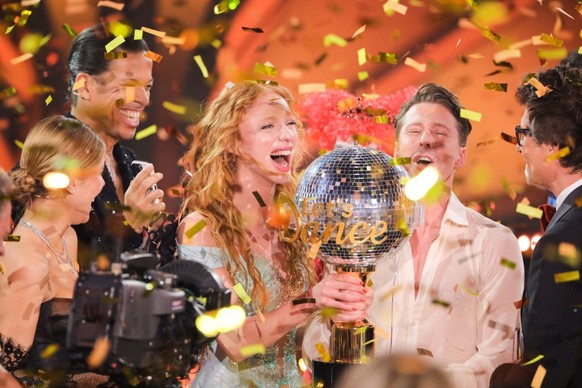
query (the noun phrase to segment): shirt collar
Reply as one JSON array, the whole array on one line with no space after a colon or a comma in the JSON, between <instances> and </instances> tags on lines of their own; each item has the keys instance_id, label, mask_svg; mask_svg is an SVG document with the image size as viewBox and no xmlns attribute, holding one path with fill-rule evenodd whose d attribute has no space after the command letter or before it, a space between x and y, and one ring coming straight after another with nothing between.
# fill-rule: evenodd
<instances>
[{"instance_id":1,"label":"shirt collar","mask_svg":"<svg viewBox=\"0 0 582 388\"><path fill-rule=\"evenodd\" d=\"M574 191L577 187L582 186L582 179L579 179L567 187L557 196L556 201L556 209L558 209L564 201L568 195Z\"/></svg>"},{"instance_id":2,"label":"shirt collar","mask_svg":"<svg viewBox=\"0 0 582 388\"><path fill-rule=\"evenodd\" d=\"M454 223L459 225L468 226L468 221L466 212L466 208L460 201L452 191L449 200L442 222L443 226L448 219Z\"/></svg>"}]
</instances>

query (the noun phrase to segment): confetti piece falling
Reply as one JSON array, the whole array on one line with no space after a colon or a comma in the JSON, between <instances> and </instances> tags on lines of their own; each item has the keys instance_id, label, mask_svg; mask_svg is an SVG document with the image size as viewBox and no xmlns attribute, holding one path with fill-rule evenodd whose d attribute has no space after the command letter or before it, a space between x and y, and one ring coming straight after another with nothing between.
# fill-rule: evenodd
<instances>
[{"instance_id":1,"label":"confetti piece falling","mask_svg":"<svg viewBox=\"0 0 582 388\"><path fill-rule=\"evenodd\" d=\"M157 63L160 63L163 58L163 56L154 52L150 51L148 51L143 55L146 57Z\"/></svg>"},{"instance_id":2,"label":"confetti piece falling","mask_svg":"<svg viewBox=\"0 0 582 388\"><path fill-rule=\"evenodd\" d=\"M18 235L7 235L4 239L4 241L9 242L19 242L21 237Z\"/></svg>"},{"instance_id":3,"label":"confetti piece falling","mask_svg":"<svg viewBox=\"0 0 582 388\"><path fill-rule=\"evenodd\" d=\"M568 147L564 147L546 157L546 161L550 162L551 161L557 160L566 156L570 153L570 148Z\"/></svg>"},{"instance_id":4,"label":"confetti piece falling","mask_svg":"<svg viewBox=\"0 0 582 388\"><path fill-rule=\"evenodd\" d=\"M521 51L518 49L506 49L508 50L503 50L495 53L493 56L494 62L498 63L501 62L505 61L509 59L517 58L521 58Z\"/></svg>"},{"instance_id":5,"label":"confetti piece falling","mask_svg":"<svg viewBox=\"0 0 582 388\"><path fill-rule=\"evenodd\" d=\"M404 5L399 3L398 0L387 0L383 5L383 9L385 14L389 16L392 16L394 12L404 15L407 13L407 9L408 7Z\"/></svg>"},{"instance_id":6,"label":"confetti piece falling","mask_svg":"<svg viewBox=\"0 0 582 388\"><path fill-rule=\"evenodd\" d=\"M21 149L25 148L24 147L24 143L23 142L19 140L15 140L14 142L17 147Z\"/></svg>"},{"instance_id":7,"label":"confetti piece falling","mask_svg":"<svg viewBox=\"0 0 582 388\"><path fill-rule=\"evenodd\" d=\"M243 304L248 305L251 301L251 299L244 289L242 285L238 282L233 288L239 299L241 300Z\"/></svg>"},{"instance_id":8,"label":"confetti piece falling","mask_svg":"<svg viewBox=\"0 0 582 388\"><path fill-rule=\"evenodd\" d=\"M53 99L51 95L48 95L45 100L45 105L47 106L51 103Z\"/></svg>"},{"instance_id":9,"label":"confetti piece falling","mask_svg":"<svg viewBox=\"0 0 582 388\"><path fill-rule=\"evenodd\" d=\"M14 25L7 27L7 28L5 32L5 35L11 34L9 33L14 29L16 25Z\"/></svg>"},{"instance_id":10,"label":"confetti piece falling","mask_svg":"<svg viewBox=\"0 0 582 388\"><path fill-rule=\"evenodd\" d=\"M157 131L157 125L154 124L136 133L135 138L136 140L140 140L152 135L156 133Z\"/></svg>"},{"instance_id":11,"label":"confetti piece falling","mask_svg":"<svg viewBox=\"0 0 582 388\"><path fill-rule=\"evenodd\" d=\"M368 79L369 75L367 71L362 71L357 73L358 79L359 81L363 81L367 79Z\"/></svg>"},{"instance_id":12,"label":"confetti piece falling","mask_svg":"<svg viewBox=\"0 0 582 388\"><path fill-rule=\"evenodd\" d=\"M23 62L32 58L34 54L30 53L26 53L10 60L11 65L15 65Z\"/></svg>"},{"instance_id":13,"label":"confetti piece falling","mask_svg":"<svg viewBox=\"0 0 582 388\"><path fill-rule=\"evenodd\" d=\"M200 55L196 55L195 57L194 55L194 59L201 71L204 78L208 78L208 71Z\"/></svg>"},{"instance_id":14,"label":"confetti piece falling","mask_svg":"<svg viewBox=\"0 0 582 388\"><path fill-rule=\"evenodd\" d=\"M534 388L540 388L545 377L546 373L546 369L540 364L537 368L533 378L531 382L531 387Z\"/></svg>"},{"instance_id":15,"label":"confetti piece falling","mask_svg":"<svg viewBox=\"0 0 582 388\"><path fill-rule=\"evenodd\" d=\"M105 53L105 59L110 60L118 59L122 59L127 58L127 52L125 51L114 51L116 52L111 52Z\"/></svg>"},{"instance_id":16,"label":"confetti piece falling","mask_svg":"<svg viewBox=\"0 0 582 388\"><path fill-rule=\"evenodd\" d=\"M98 367L102 365L106 358L109 353L110 347L110 343L107 337L98 337L95 342L94 346L86 361L88 366L93 369Z\"/></svg>"},{"instance_id":17,"label":"confetti piece falling","mask_svg":"<svg viewBox=\"0 0 582 388\"><path fill-rule=\"evenodd\" d=\"M516 208L516 212L530 217L540 219L543 214L542 210L535 207L530 206L523 203L518 203Z\"/></svg>"},{"instance_id":18,"label":"confetti piece falling","mask_svg":"<svg viewBox=\"0 0 582 388\"><path fill-rule=\"evenodd\" d=\"M351 38L352 39L353 39L357 36L364 32L366 29L366 25L363 25L355 31Z\"/></svg>"},{"instance_id":19,"label":"confetti piece falling","mask_svg":"<svg viewBox=\"0 0 582 388\"><path fill-rule=\"evenodd\" d=\"M304 84L300 84L298 87L298 93L301 94L325 92L327 86L323 83L306 83Z\"/></svg>"},{"instance_id":20,"label":"confetti piece falling","mask_svg":"<svg viewBox=\"0 0 582 388\"><path fill-rule=\"evenodd\" d=\"M330 362L331 360L330 354L329 353L322 342L315 344L315 347L321 358L323 362Z\"/></svg>"},{"instance_id":21,"label":"confetti piece falling","mask_svg":"<svg viewBox=\"0 0 582 388\"><path fill-rule=\"evenodd\" d=\"M531 360L527 362L522 364L524 366L530 365L535 363L539 361L544 358L544 356L540 354Z\"/></svg>"},{"instance_id":22,"label":"confetti piece falling","mask_svg":"<svg viewBox=\"0 0 582 388\"><path fill-rule=\"evenodd\" d=\"M186 231L185 234L188 239L190 239L204 228L207 224L206 220L202 219L195 224Z\"/></svg>"},{"instance_id":23,"label":"confetti piece falling","mask_svg":"<svg viewBox=\"0 0 582 388\"><path fill-rule=\"evenodd\" d=\"M167 101L164 101L162 105L163 107L164 108L176 114L183 115L186 113L186 107L181 105L175 104L171 102Z\"/></svg>"},{"instance_id":24,"label":"confetti piece falling","mask_svg":"<svg viewBox=\"0 0 582 388\"><path fill-rule=\"evenodd\" d=\"M343 38L335 34L332 33L326 34L323 39L323 43L325 47L329 47L335 45L341 47L343 47L347 46L347 41Z\"/></svg>"},{"instance_id":25,"label":"confetti piece falling","mask_svg":"<svg viewBox=\"0 0 582 388\"><path fill-rule=\"evenodd\" d=\"M366 49L365 48L361 48L357 51L358 61L358 65L360 65L360 66L366 63L367 61Z\"/></svg>"},{"instance_id":26,"label":"confetti piece falling","mask_svg":"<svg viewBox=\"0 0 582 388\"><path fill-rule=\"evenodd\" d=\"M423 356L427 356L431 357L435 358L434 357L431 351L426 349L421 348L417 348L417 354Z\"/></svg>"},{"instance_id":27,"label":"confetti piece falling","mask_svg":"<svg viewBox=\"0 0 582 388\"><path fill-rule=\"evenodd\" d=\"M554 274L554 277L555 283L563 283L567 282L578 281L580 278L580 273L577 269L576 271L572 271L559 273Z\"/></svg>"},{"instance_id":28,"label":"confetti piece falling","mask_svg":"<svg viewBox=\"0 0 582 388\"><path fill-rule=\"evenodd\" d=\"M390 165L394 165L392 166L399 165L406 165L411 163L411 157L395 157L390 160Z\"/></svg>"},{"instance_id":29,"label":"confetti piece falling","mask_svg":"<svg viewBox=\"0 0 582 388\"><path fill-rule=\"evenodd\" d=\"M242 30L245 32L263 33L264 33L263 29L255 27L244 27L243 25Z\"/></svg>"},{"instance_id":30,"label":"confetti piece falling","mask_svg":"<svg viewBox=\"0 0 582 388\"><path fill-rule=\"evenodd\" d=\"M516 265L515 263L505 258L502 258L500 262L501 265L506 267L510 269L515 269Z\"/></svg>"},{"instance_id":31,"label":"confetti piece falling","mask_svg":"<svg viewBox=\"0 0 582 388\"><path fill-rule=\"evenodd\" d=\"M141 29L142 31L147 33L161 38L165 37L166 33L166 32L161 31L142 26Z\"/></svg>"},{"instance_id":32,"label":"confetti piece falling","mask_svg":"<svg viewBox=\"0 0 582 388\"><path fill-rule=\"evenodd\" d=\"M140 29L135 29L134 32L134 40L139 40L143 39L143 31Z\"/></svg>"},{"instance_id":33,"label":"confetti piece falling","mask_svg":"<svg viewBox=\"0 0 582 388\"><path fill-rule=\"evenodd\" d=\"M490 145L495 143L499 140L499 136L498 136L491 138L482 142L477 143L476 147L478 147Z\"/></svg>"},{"instance_id":34,"label":"confetti piece falling","mask_svg":"<svg viewBox=\"0 0 582 388\"><path fill-rule=\"evenodd\" d=\"M266 206L266 204L261 196L257 191L253 191L252 193L255 198L259 204L261 206L259 207L265 208Z\"/></svg>"},{"instance_id":35,"label":"confetti piece falling","mask_svg":"<svg viewBox=\"0 0 582 388\"><path fill-rule=\"evenodd\" d=\"M123 36L122 35L118 35L111 41L107 44L106 43L105 49L108 54L110 52L122 44L125 40Z\"/></svg>"},{"instance_id":36,"label":"confetti piece falling","mask_svg":"<svg viewBox=\"0 0 582 388\"><path fill-rule=\"evenodd\" d=\"M568 54L568 52L566 48L561 48L557 49L538 49L536 52L539 59L544 60L561 60L566 58Z\"/></svg>"},{"instance_id":37,"label":"confetti piece falling","mask_svg":"<svg viewBox=\"0 0 582 388\"><path fill-rule=\"evenodd\" d=\"M17 92L15 87L11 86L12 87L9 87L0 91L0 100L2 100L12 96L16 95Z\"/></svg>"},{"instance_id":38,"label":"confetti piece falling","mask_svg":"<svg viewBox=\"0 0 582 388\"><path fill-rule=\"evenodd\" d=\"M97 3L97 7L106 7L114 9L118 11L122 11L125 5L125 4L112 1L108 1L102 0Z\"/></svg>"},{"instance_id":39,"label":"confetti piece falling","mask_svg":"<svg viewBox=\"0 0 582 388\"><path fill-rule=\"evenodd\" d=\"M266 64L256 63L254 67L254 72L259 74L263 74L272 77L276 77L278 72L277 68L275 66L271 66Z\"/></svg>"},{"instance_id":40,"label":"confetti piece falling","mask_svg":"<svg viewBox=\"0 0 582 388\"><path fill-rule=\"evenodd\" d=\"M485 89L493 91L503 92L507 92L507 88L508 84L506 83L486 82L484 85Z\"/></svg>"},{"instance_id":41,"label":"confetti piece falling","mask_svg":"<svg viewBox=\"0 0 582 388\"><path fill-rule=\"evenodd\" d=\"M461 284L461 286L463 289L464 290L471 295L477 297L479 296L479 293L475 291L473 291L468 288L463 284Z\"/></svg>"},{"instance_id":42,"label":"confetti piece falling","mask_svg":"<svg viewBox=\"0 0 582 388\"><path fill-rule=\"evenodd\" d=\"M461 109L460 112L460 116L461 118L465 118L473 121L480 122L481 120L482 114L478 112L468 110L464 109Z\"/></svg>"},{"instance_id":43,"label":"confetti piece falling","mask_svg":"<svg viewBox=\"0 0 582 388\"><path fill-rule=\"evenodd\" d=\"M43 350L41 354L41 358L45 359L49 359L50 358L58 351L59 347L59 345L57 344L50 344Z\"/></svg>"},{"instance_id":44,"label":"confetti piece falling","mask_svg":"<svg viewBox=\"0 0 582 388\"><path fill-rule=\"evenodd\" d=\"M74 38L77 34L68 23L64 23L62 27L69 35L70 36Z\"/></svg>"},{"instance_id":45,"label":"confetti piece falling","mask_svg":"<svg viewBox=\"0 0 582 388\"><path fill-rule=\"evenodd\" d=\"M420 72L425 72L426 70L426 64L422 64L410 57L406 57L404 64L413 68Z\"/></svg>"},{"instance_id":46,"label":"confetti piece falling","mask_svg":"<svg viewBox=\"0 0 582 388\"><path fill-rule=\"evenodd\" d=\"M543 33L540 36L540 40L544 42L554 46L560 48L563 46L564 42L563 40L556 38L551 35Z\"/></svg>"},{"instance_id":47,"label":"confetti piece falling","mask_svg":"<svg viewBox=\"0 0 582 388\"><path fill-rule=\"evenodd\" d=\"M85 85L85 80L86 79L82 78L75 82L74 83L72 87L72 91L74 91L81 88Z\"/></svg>"},{"instance_id":48,"label":"confetti piece falling","mask_svg":"<svg viewBox=\"0 0 582 388\"><path fill-rule=\"evenodd\" d=\"M186 39L185 37L178 37L164 36L162 39L162 43L166 44L175 45L181 45L185 43Z\"/></svg>"},{"instance_id":49,"label":"confetti piece falling","mask_svg":"<svg viewBox=\"0 0 582 388\"><path fill-rule=\"evenodd\" d=\"M448 302L436 299L433 299L432 302L434 304L439 305L445 308L446 308L450 307L450 303L448 303Z\"/></svg>"}]
</instances>

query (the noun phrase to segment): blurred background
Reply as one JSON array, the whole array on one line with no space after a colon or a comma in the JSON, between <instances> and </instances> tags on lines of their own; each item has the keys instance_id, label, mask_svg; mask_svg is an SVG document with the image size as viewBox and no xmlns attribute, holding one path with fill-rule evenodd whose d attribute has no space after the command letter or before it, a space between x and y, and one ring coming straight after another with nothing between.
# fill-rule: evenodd
<instances>
[{"instance_id":1,"label":"blurred background","mask_svg":"<svg viewBox=\"0 0 582 388\"><path fill-rule=\"evenodd\" d=\"M463 202L510 227L522 239L525 256L529 254L529 240L539 231L539 221L515 212L517 203L523 201L538 205L547 201L547 193L526 186L523 177L523 163L514 146L501 140L501 131L512 135L523 111L514 101L515 90L527 75L542 67L556 65L571 52L582 48L582 6L575 0L554 1L540 0L487 1L483 0L213 0L131 0L112 2L93 0L24 0L19 2L3 1L0 41L0 167L10 170L19 157L18 141L23 141L32 125L46 115L66 112L68 108L66 59L73 34L94 23L109 23L120 32L127 26L135 28L147 27L166 33L166 39L144 33L151 50L164 57L154 65L155 82L149 108L140 130L156 124L156 134L128 143L142 159L153 163L165 176L160 187L166 190L170 210L177 210L180 202L176 191L183 171L178 162L187 147L204 106L226 83L247 79L280 83L291 90L305 114L312 108L305 102L309 92L340 89L356 98L360 96L386 96L426 82L440 83L457 94L467 109L481 114L480 121L473 120L473 130L468 143L468 164L457 173L454 189ZM311 136L308 146L314 158L321 149L317 139ZM33 57L16 64L15 59L29 52ZM386 124L386 138L390 138L392 127Z\"/></svg>"}]
</instances>

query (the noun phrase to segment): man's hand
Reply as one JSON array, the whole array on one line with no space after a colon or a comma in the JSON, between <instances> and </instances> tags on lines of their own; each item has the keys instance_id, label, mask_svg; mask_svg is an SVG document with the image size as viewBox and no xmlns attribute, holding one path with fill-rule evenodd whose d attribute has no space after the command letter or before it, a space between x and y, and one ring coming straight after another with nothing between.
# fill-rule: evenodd
<instances>
[{"instance_id":1,"label":"man's hand","mask_svg":"<svg viewBox=\"0 0 582 388\"><path fill-rule=\"evenodd\" d=\"M333 321L344 322L353 322L365 318L367 311L373 300L373 293L371 289L365 287L363 283L359 278L346 273L330 273L321 281L313 287L312 294L319 308L333 308L339 310L338 314L332 317Z\"/></svg>"},{"instance_id":2,"label":"man's hand","mask_svg":"<svg viewBox=\"0 0 582 388\"><path fill-rule=\"evenodd\" d=\"M159 189L151 190L152 186L157 183L163 178L163 174L159 173L154 173L154 167L150 164L137 174L130 184L124 196L124 205L131 209L123 211L125 218L132 228L139 234L144 228L149 226L155 214L165 209L165 204L163 201L164 191Z\"/></svg>"}]
</instances>

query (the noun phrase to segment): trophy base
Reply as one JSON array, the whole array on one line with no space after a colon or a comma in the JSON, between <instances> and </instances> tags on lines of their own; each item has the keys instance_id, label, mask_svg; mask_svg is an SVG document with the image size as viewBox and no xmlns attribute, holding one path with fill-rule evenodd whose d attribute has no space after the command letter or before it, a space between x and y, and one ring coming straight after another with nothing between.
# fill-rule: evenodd
<instances>
[{"instance_id":1,"label":"trophy base","mask_svg":"<svg viewBox=\"0 0 582 388\"><path fill-rule=\"evenodd\" d=\"M350 363L340 362L325 362L321 361L313 360L313 370L312 387L317 388L315 387L333 388L345 370L350 366L355 364Z\"/></svg>"}]
</instances>

